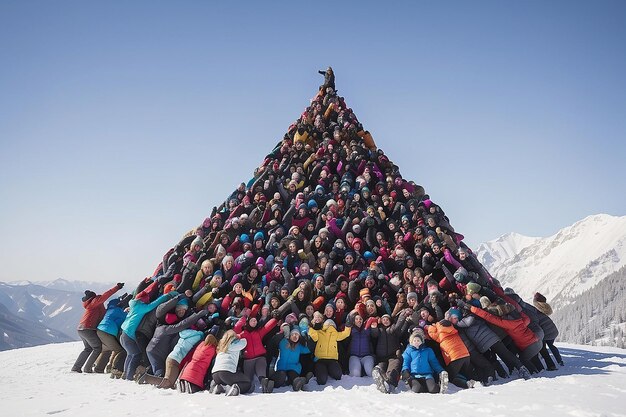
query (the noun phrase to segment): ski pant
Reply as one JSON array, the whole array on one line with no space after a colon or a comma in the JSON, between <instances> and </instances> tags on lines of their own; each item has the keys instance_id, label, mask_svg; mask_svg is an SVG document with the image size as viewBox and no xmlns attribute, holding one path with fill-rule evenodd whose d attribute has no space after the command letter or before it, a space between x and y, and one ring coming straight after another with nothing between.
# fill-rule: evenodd
<instances>
[{"instance_id":1,"label":"ski pant","mask_svg":"<svg viewBox=\"0 0 626 417\"><path fill-rule=\"evenodd\" d=\"M232 385L237 384L239 387L241 393L247 393L251 387L251 383L247 376L242 372L238 372L234 373L226 371L217 371L212 374L213 379L217 384L224 385Z\"/></svg>"},{"instance_id":2,"label":"ski pant","mask_svg":"<svg viewBox=\"0 0 626 417\"><path fill-rule=\"evenodd\" d=\"M381 361L377 365L386 380L391 386L397 387L399 381L402 362L401 358L394 357L389 358L389 359Z\"/></svg>"},{"instance_id":3,"label":"ski pant","mask_svg":"<svg viewBox=\"0 0 626 417\"><path fill-rule=\"evenodd\" d=\"M78 334L84 344L84 348L77 358L72 368L73 371L81 371L84 365L85 372L89 373L93 372L92 368L97 358L100 354L102 350L102 344L95 329L83 329L78 331Z\"/></svg>"},{"instance_id":4,"label":"ski pant","mask_svg":"<svg viewBox=\"0 0 626 417\"><path fill-rule=\"evenodd\" d=\"M544 343L540 340L537 341L530 345L520 352L520 359L529 370L531 373L540 371L534 364L532 360L540 351Z\"/></svg>"},{"instance_id":5,"label":"ski pant","mask_svg":"<svg viewBox=\"0 0 626 417\"><path fill-rule=\"evenodd\" d=\"M120 339L121 343L127 354L124 365L124 374L127 380L133 380L134 375L141 358L142 351L136 341L124 332L122 332Z\"/></svg>"},{"instance_id":6,"label":"ski pant","mask_svg":"<svg viewBox=\"0 0 626 417\"><path fill-rule=\"evenodd\" d=\"M290 370L285 371L275 371L271 378L275 384L275 388L278 388L286 384L292 385L295 379L300 376L296 371Z\"/></svg>"},{"instance_id":7,"label":"ski pant","mask_svg":"<svg viewBox=\"0 0 626 417\"><path fill-rule=\"evenodd\" d=\"M354 356L349 356L349 375L355 377L359 377L363 376L363 370L366 376L371 376L374 365L374 356L366 356L362 357Z\"/></svg>"},{"instance_id":8,"label":"ski pant","mask_svg":"<svg viewBox=\"0 0 626 417\"><path fill-rule=\"evenodd\" d=\"M495 379L495 369L492 363L488 360L482 354L477 351L470 353L470 361L476 372L475 373L477 378L484 383L488 382L488 377L490 376Z\"/></svg>"},{"instance_id":9,"label":"ski pant","mask_svg":"<svg viewBox=\"0 0 626 417\"><path fill-rule=\"evenodd\" d=\"M243 373L252 381L255 374L259 379L267 376L267 361L264 355L263 356L251 359L245 359L243 362Z\"/></svg>"},{"instance_id":10,"label":"ski pant","mask_svg":"<svg viewBox=\"0 0 626 417\"><path fill-rule=\"evenodd\" d=\"M322 385L326 384L329 376L336 380L341 380L342 374L342 370L338 360L332 359L321 359L316 362L314 367L315 371L315 374L318 385Z\"/></svg>"},{"instance_id":11,"label":"ski pant","mask_svg":"<svg viewBox=\"0 0 626 417\"><path fill-rule=\"evenodd\" d=\"M111 365L111 369L123 370L123 362L126 356L125 350L123 348L116 337L106 332L97 329L97 334L102 343L102 352L98 357L95 364L94 371L100 373L104 371L107 365L107 363Z\"/></svg>"},{"instance_id":12,"label":"ski pant","mask_svg":"<svg viewBox=\"0 0 626 417\"><path fill-rule=\"evenodd\" d=\"M446 368L449 376L449 381L453 383L457 387L465 389L468 388L467 381L467 377L471 372L471 366L470 357L468 356L463 358L457 359L449 363Z\"/></svg>"},{"instance_id":13,"label":"ski pant","mask_svg":"<svg viewBox=\"0 0 626 417\"><path fill-rule=\"evenodd\" d=\"M408 383L409 386L414 393L438 393L440 389L439 385L436 382L433 378L411 378Z\"/></svg>"},{"instance_id":14,"label":"ski pant","mask_svg":"<svg viewBox=\"0 0 626 417\"><path fill-rule=\"evenodd\" d=\"M490 347L490 350L495 354L502 359L502 360L507 366L510 372L514 369L520 369L523 365L519 358L512 352L508 349L501 340Z\"/></svg>"},{"instance_id":15,"label":"ski pant","mask_svg":"<svg viewBox=\"0 0 626 417\"><path fill-rule=\"evenodd\" d=\"M544 340L544 345L547 345L554 356L557 362L557 363L562 364L563 362L562 358L558 349L554 344L555 340L553 339L551 340Z\"/></svg>"}]
</instances>

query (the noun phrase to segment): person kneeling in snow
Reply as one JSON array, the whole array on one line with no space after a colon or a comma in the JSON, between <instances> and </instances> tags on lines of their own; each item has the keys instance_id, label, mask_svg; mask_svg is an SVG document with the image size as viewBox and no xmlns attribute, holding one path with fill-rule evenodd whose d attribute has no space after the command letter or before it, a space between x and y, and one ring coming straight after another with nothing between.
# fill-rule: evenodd
<instances>
[{"instance_id":1,"label":"person kneeling in snow","mask_svg":"<svg viewBox=\"0 0 626 417\"><path fill-rule=\"evenodd\" d=\"M447 383L448 377L446 372L442 367L436 357L432 349L424 345L424 333L420 328L416 328L411 334L409 338L409 344L403 353L402 378L410 389L416 393L426 392L431 393L445 393L447 390ZM439 374L440 385L437 384L434 377L435 374Z\"/></svg>"}]
</instances>

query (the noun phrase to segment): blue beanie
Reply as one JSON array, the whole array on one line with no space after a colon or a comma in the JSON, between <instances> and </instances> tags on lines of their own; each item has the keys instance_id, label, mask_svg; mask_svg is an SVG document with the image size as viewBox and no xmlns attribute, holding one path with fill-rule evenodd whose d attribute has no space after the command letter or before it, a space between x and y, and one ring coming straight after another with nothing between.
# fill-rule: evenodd
<instances>
[{"instance_id":1,"label":"blue beanie","mask_svg":"<svg viewBox=\"0 0 626 417\"><path fill-rule=\"evenodd\" d=\"M258 231L254 236L254 241L260 240L264 240L264 235L262 231Z\"/></svg>"},{"instance_id":2,"label":"blue beanie","mask_svg":"<svg viewBox=\"0 0 626 417\"><path fill-rule=\"evenodd\" d=\"M189 302L187 298L183 298L177 302L177 306L183 306L187 308L189 307Z\"/></svg>"},{"instance_id":3,"label":"blue beanie","mask_svg":"<svg viewBox=\"0 0 626 417\"><path fill-rule=\"evenodd\" d=\"M311 209L315 207L318 207L317 202L314 200L312 199L307 202L307 206L310 210Z\"/></svg>"},{"instance_id":4,"label":"blue beanie","mask_svg":"<svg viewBox=\"0 0 626 417\"><path fill-rule=\"evenodd\" d=\"M461 312L458 308L451 308L448 310L448 314L451 316L455 316L459 319L461 319L463 316Z\"/></svg>"},{"instance_id":5,"label":"blue beanie","mask_svg":"<svg viewBox=\"0 0 626 417\"><path fill-rule=\"evenodd\" d=\"M248 235L246 234L242 234L239 239L242 244L246 243L250 243L250 239Z\"/></svg>"}]
</instances>

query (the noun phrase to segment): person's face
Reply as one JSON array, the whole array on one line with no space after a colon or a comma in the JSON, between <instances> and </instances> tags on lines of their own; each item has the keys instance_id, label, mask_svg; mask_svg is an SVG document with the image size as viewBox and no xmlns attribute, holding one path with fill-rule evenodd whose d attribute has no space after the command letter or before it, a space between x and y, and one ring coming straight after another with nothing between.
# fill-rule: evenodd
<instances>
[{"instance_id":1,"label":"person's face","mask_svg":"<svg viewBox=\"0 0 626 417\"><path fill-rule=\"evenodd\" d=\"M212 314L216 312L217 310L217 306L213 303L212 303L207 306L207 311Z\"/></svg>"},{"instance_id":2,"label":"person's face","mask_svg":"<svg viewBox=\"0 0 626 417\"><path fill-rule=\"evenodd\" d=\"M254 317L253 317L248 320L248 322L249 326L253 328L257 328L256 327L258 323L257 319Z\"/></svg>"},{"instance_id":3,"label":"person's face","mask_svg":"<svg viewBox=\"0 0 626 417\"><path fill-rule=\"evenodd\" d=\"M323 288L324 286L324 278L322 277L319 277L315 278L315 287L319 288Z\"/></svg>"},{"instance_id":4,"label":"person's face","mask_svg":"<svg viewBox=\"0 0 626 417\"><path fill-rule=\"evenodd\" d=\"M413 339L412 337L411 345L416 348L418 348L420 347L422 343L420 338L418 337L414 337Z\"/></svg>"},{"instance_id":5,"label":"person's face","mask_svg":"<svg viewBox=\"0 0 626 417\"><path fill-rule=\"evenodd\" d=\"M346 292L348 288L348 282L346 281L341 281L340 286L339 286L341 291Z\"/></svg>"},{"instance_id":6,"label":"person's face","mask_svg":"<svg viewBox=\"0 0 626 417\"><path fill-rule=\"evenodd\" d=\"M336 303L337 309L342 310L346 309L345 308L345 301L341 298L336 301Z\"/></svg>"},{"instance_id":7,"label":"person's face","mask_svg":"<svg viewBox=\"0 0 626 417\"><path fill-rule=\"evenodd\" d=\"M362 326L363 322L363 318L360 316L358 315L354 317L354 325L359 328Z\"/></svg>"},{"instance_id":8,"label":"person's face","mask_svg":"<svg viewBox=\"0 0 626 417\"><path fill-rule=\"evenodd\" d=\"M330 307L326 307L324 311L324 315L328 318L332 318L334 314L334 310Z\"/></svg>"},{"instance_id":9,"label":"person's face","mask_svg":"<svg viewBox=\"0 0 626 417\"><path fill-rule=\"evenodd\" d=\"M270 301L270 303L273 309L275 309L279 307L279 302L276 298L272 298Z\"/></svg>"},{"instance_id":10,"label":"person's face","mask_svg":"<svg viewBox=\"0 0 626 417\"><path fill-rule=\"evenodd\" d=\"M410 307L414 307L417 303L417 302L416 298L411 298L407 299L407 302Z\"/></svg>"},{"instance_id":11,"label":"person's face","mask_svg":"<svg viewBox=\"0 0 626 417\"><path fill-rule=\"evenodd\" d=\"M242 286L240 285L235 285L234 290L236 294L241 294L242 292Z\"/></svg>"},{"instance_id":12,"label":"person's face","mask_svg":"<svg viewBox=\"0 0 626 417\"><path fill-rule=\"evenodd\" d=\"M461 260L465 260L467 258L467 254L463 251L464 252L459 252L459 259Z\"/></svg>"},{"instance_id":13,"label":"person's face","mask_svg":"<svg viewBox=\"0 0 626 417\"><path fill-rule=\"evenodd\" d=\"M354 259L352 256L353 255L347 255L346 257L345 255L345 260L346 264L350 265L351 264L353 263Z\"/></svg>"},{"instance_id":14,"label":"person's face","mask_svg":"<svg viewBox=\"0 0 626 417\"><path fill-rule=\"evenodd\" d=\"M295 243L291 242L293 243L290 243L288 247L289 247L289 251L292 253L295 253L297 248Z\"/></svg>"},{"instance_id":15,"label":"person's face","mask_svg":"<svg viewBox=\"0 0 626 417\"><path fill-rule=\"evenodd\" d=\"M309 266L306 264L302 264L300 268L300 271L301 275L307 275L310 271Z\"/></svg>"},{"instance_id":16,"label":"person's face","mask_svg":"<svg viewBox=\"0 0 626 417\"><path fill-rule=\"evenodd\" d=\"M212 267L211 263L203 263L201 267L202 271L205 276L211 274L212 272Z\"/></svg>"},{"instance_id":17,"label":"person's face","mask_svg":"<svg viewBox=\"0 0 626 417\"><path fill-rule=\"evenodd\" d=\"M296 332L292 332L294 333L291 333L289 338L292 343L296 343L298 342L300 338L300 334Z\"/></svg>"},{"instance_id":18,"label":"person's face","mask_svg":"<svg viewBox=\"0 0 626 417\"><path fill-rule=\"evenodd\" d=\"M225 266L227 270L228 269L232 268L233 264L233 260L229 259L225 262Z\"/></svg>"},{"instance_id":19,"label":"person's face","mask_svg":"<svg viewBox=\"0 0 626 417\"><path fill-rule=\"evenodd\" d=\"M175 314L180 318L184 317L187 311L187 308L185 307L180 306L176 306L175 310Z\"/></svg>"},{"instance_id":20,"label":"person's face","mask_svg":"<svg viewBox=\"0 0 626 417\"><path fill-rule=\"evenodd\" d=\"M375 314L376 312L376 308L375 304L371 303L368 303L366 306L366 310L367 312L370 316Z\"/></svg>"},{"instance_id":21,"label":"person's face","mask_svg":"<svg viewBox=\"0 0 626 417\"><path fill-rule=\"evenodd\" d=\"M315 311L313 306L312 305L308 305L305 309L305 312L307 316L312 317L312 316L314 312Z\"/></svg>"},{"instance_id":22,"label":"person's face","mask_svg":"<svg viewBox=\"0 0 626 417\"><path fill-rule=\"evenodd\" d=\"M360 252L361 248L361 244L359 242L355 242L353 245L354 250L358 252Z\"/></svg>"},{"instance_id":23,"label":"person's face","mask_svg":"<svg viewBox=\"0 0 626 417\"><path fill-rule=\"evenodd\" d=\"M414 248L414 252L417 257L421 257L422 253L422 252L420 248L416 248L415 250Z\"/></svg>"},{"instance_id":24,"label":"person's face","mask_svg":"<svg viewBox=\"0 0 626 417\"><path fill-rule=\"evenodd\" d=\"M257 249L261 249L263 246L263 241L261 240L256 240L255 243L255 248Z\"/></svg>"},{"instance_id":25,"label":"person's face","mask_svg":"<svg viewBox=\"0 0 626 417\"><path fill-rule=\"evenodd\" d=\"M298 300L302 301L303 299L304 301L305 296L304 291L299 291L297 295Z\"/></svg>"},{"instance_id":26,"label":"person's face","mask_svg":"<svg viewBox=\"0 0 626 417\"><path fill-rule=\"evenodd\" d=\"M459 321L457 316L455 315L451 315L449 320L452 324L456 325L458 322Z\"/></svg>"},{"instance_id":27,"label":"person's face","mask_svg":"<svg viewBox=\"0 0 626 417\"><path fill-rule=\"evenodd\" d=\"M427 222L430 227L434 227L436 225L435 221L432 217L430 218L429 218Z\"/></svg>"},{"instance_id":28,"label":"person's face","mask_svg":"<svg viewBox=\"0 0 626 417\"><path fill-rule=\"evenodd\" d=\"M281 289L280 293L282 298L286 299L289 295L289 294L288 290Z\"/></svg>"},{"instance_id":29,"label":"person's face","mask_svg":"<svg viewBox=\"0 0 626 417\"><path fill-rule=\"evenodd\" d=\"M385 327L389 327L391 325L391 321L390 320L388 317L383 317L381 321L382 323Z\"/></svg>"},{"instance_id":30,"label":"person's face","mask_svg":"<svg viewBox=\"0 0 626 417\"><path fill-rule=\"evenodd\" d=\"M440 247L436 245L432 247L433 253L435 254L439 254L440 252Z\"/></svg>"},{"instance_id":31,"label":"person's face","mask_svg":"<svg viewBox=\"0 0 626 417\"><path fill-rule=\"evenodd\" d=\"M251 269L249 275L249 276L253 281L256 277L257 279L258 273L259 273L257 269Z\"/></svg>"}]
</instances>

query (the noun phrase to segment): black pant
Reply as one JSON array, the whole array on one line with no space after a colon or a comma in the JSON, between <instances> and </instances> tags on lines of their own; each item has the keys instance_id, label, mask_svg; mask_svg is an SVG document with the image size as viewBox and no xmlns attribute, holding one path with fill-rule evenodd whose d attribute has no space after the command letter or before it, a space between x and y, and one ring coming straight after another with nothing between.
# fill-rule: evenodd
<instances>
[{"instance_id":1,"label":"black pant","mask_svg":"<svg viewBox=\"0 0 626 417\"><path fill-rule=\"evenodd\" d=\"M438 384L436 383L434 379L430 378L429 379L423 378L411 378L409 381L409 385L412 391L416 393L421 393L425 392L432 393L438 393L440 388Z\"/></svg>"},{"instance_id":2,"label":"black pant","mask_svg":"<svg viewBox=\"0 0 626 417\"><path fill-rule=\"evenodd\" d=\"M485 358L482 354L477 351L470 353L470 360L471 364L474 368L475 374L474 378L478 379L483 382L487 382L489 376L495 379L495 369L491 362Z\"/></svg>"},{"instance_id":3,"label":"black pant","mask_svg":"<svg viewBox=\"0 0 626 417\"><path fill-rule=\"evenodd\" d=\"M510 372L514 369L518 369L522 367L522 363L518 357L506 347L504 343L500 341L491 346L490 350L503 360L503 361L507 366Z\"/></svg>"},{"instance_id":4,"label":"black pant","mask_svg":"<svg viewBox=\"0 0 626 417\"><path fill-rule=\"evenodd\" d=\"M274 382L275 389L287 384L293 384L294 380L299 377L298 373L292 370L286 371L277 371L270 377Z\"/></svg>"},{"instance_id":5,"label":"black pant","mask_svg":"<svg viewBox=\"0 0 626 417\"><path fill-rule=\"evenodd\" d=\"M318 385L325 385L329 376L336 380L341 380L342 374L342 370L338 360L330 359L321 359L316 362L314 367L315 371L315 374Z\"/></svg>"},{"instance_id":6,"label":"black pant","mask_svg":"<svg viewBox=\"0 0 626 417\"><path fill-rule=\"evenodd\" d=\"M446 369L448 373L449 377L449 381L458 387L463 389L468 388L467 381L467 377L471 372L471 367L470 356L458 359L457 359L449 363Z\"/></svg>"},{"instance_id":7,"label":"black pant","mask_svg":"<svg viewBox=\"0 0 626 417\"><path fill-rule=\"evenodd\" d=\"M234 373L226 371L217 371L212 374L213 379L217 384L226 385L232 385L237 384L239 387L241 393L247 393L250 389L251 383L247 376L242 372L238 372Z\"/></svg>"},{"instance_id":8,"label":"black pant","mask_svg":"<svg viewBox=\"0 0 626 417\"><path fill-rule=\"evenodd\" d=\"M544 345L547 345L554 356L557 362L557 363L562 364L563 362L562 358L558 349L554 344L554 339L550 340L544 340Z\"/></svg>"}]
</instances>

